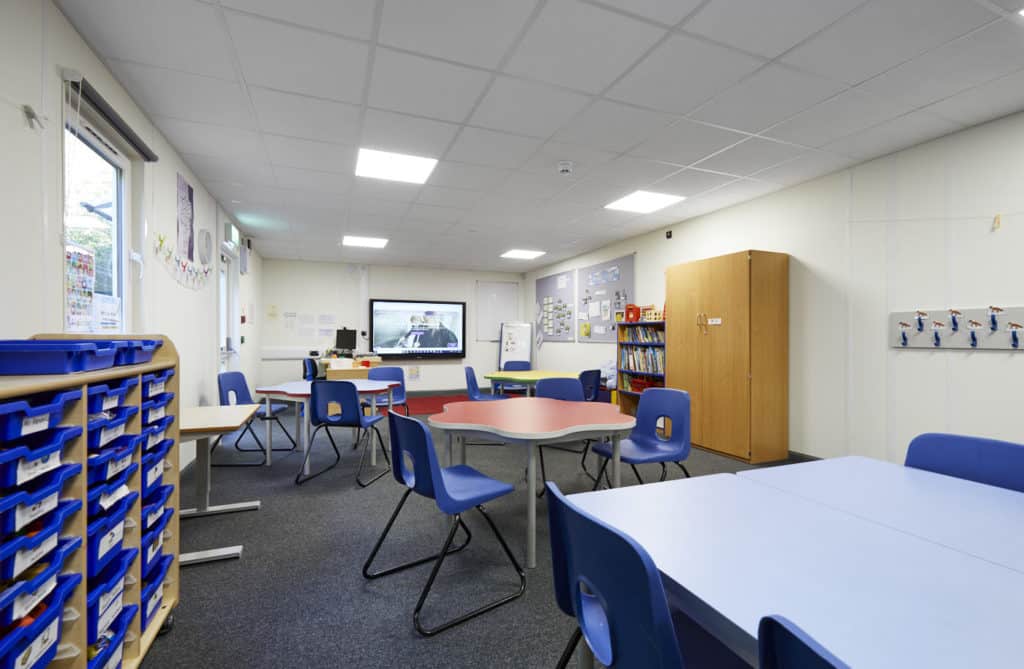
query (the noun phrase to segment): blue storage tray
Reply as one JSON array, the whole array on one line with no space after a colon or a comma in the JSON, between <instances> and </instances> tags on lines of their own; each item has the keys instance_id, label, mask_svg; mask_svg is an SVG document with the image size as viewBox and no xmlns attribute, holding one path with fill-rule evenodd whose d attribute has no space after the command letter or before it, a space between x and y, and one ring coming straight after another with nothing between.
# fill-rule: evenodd
<instances>
[{"instance_id":1,"label":"blue storage tray","mask_svg":"<svg viewBox=\"0 0 1024 669\"><path fill-rule=\"evenodd\" d=\"M138 497L138 493L132 492L116 503L106 515L95 519L91 518L87 528L87 541L88 547L87 574L90 579L101 573L104 569L119 552L123 544L126 517L132 505Z\"/></svg>"},{"instance_id":2,"label":"blue storage tray","mask_svg":"<svg viewBox=\"0 0 1024 669\"><path fill-rule=\"evenodd\" d=\"M128 340L129 345L119 353L115 360L115 365L141 364L151 361L157 349L163 345L163 340L158 340L147 339L145 340Z\"/></svg>"},{"instance_id":3,"label":"blue storage tray","mask_svg":"<svg viewBox=\"0 0 1024 669\"><path fill-rule=\"evenodd\" d=\"M139 411L138 407L130 406L122 406L110 412L112 416L108 418L101 414L90 418L88 422L88 449L99 449L117 437L124 434L128 420Z\"/></svg>"},{"instance_id":4,"label":"blue storage tray","mask_svg":"<svg viewBox=\"0 0 1024 669\"><path fill-rule=\"evenodd\" d=\"M87 391L88 397L88 413L92 414L116 408L122 405L129 390L138 384L138 377L129 377L119 381L102 384L91 385Z\"/></svg>"},{"instance_id":5,"label":"blue storage tray","mask_svg":"<svg viewBox=\"0 0 1024 669\"><path fill-rule=\"evenodd\" d=\"M141 464L142 479L141 488L142 494L144 498L149 496L154 490L162 485L163 474L164 470L164 459L173 444L173 440L166 439L159 446L142 457Z\"/></svg>"},{"instance_id":6,"label":"blue storage tray","mask_svg":"<svg viewBox=\"0 0 1024 669\"><path fill-rule=\"evenodd\" d=\"M174 392L165 392L150 399L142 403L142 422L144 426L148 426L165 417L166 408L174 397Z\"/></svg>"},{"instance_id":7,"label":"blue storage tray","mask_svg":"<svg viewBox=\"0 0 1024 669\"><path fill-rule=\"evenodd\" d=\"M109 628L107 636L109 640L106 646L94 657L88 661L87 669L121 669L123 657L123 644L131 622L134 618L139 607L135 605L128 605Z\"/></svg>"},{"instance_id":8,"label":"blue storage tray","mask_svg":"<svg viewBox=\"0 0 1024 669\"><path fill-rule=\"evenodd\" d=\"M0 641L0 669L35 669L47 666L55 658L62 631L62 619L66 600L83 579L79 573L59 577L57 587L44 601L46 609L36 617L36 621L25 627L15 628Z\"/></svg>"},{"instance_id":9,"label":"blue storage tray","mask_svg":"<svg viewBox=\"0 0 1024 669\"><path fill-rule=\"evenodd\" d=\"M29 613L55 589L58 575L63 571L66 559L81 547L82 541L80 536L59 540L57 548L52 554L48 565L37 575L29 579L16 581L0 594L0 629L10 626L14 621Z\"/></svg>"},{"instance_id":10,"label":"blue storage tray","mask_svg":"<svg viewBox=\"0 0 1024 669\"><path fill-rule=\"evenodd\" d=\"M0 498L0 532L5 536L19 532L57 508L62 490L67 480L81 472L81 464L73 463L62 465L56 470L45 475L33 484L31 489L13 491Z\"/></svg>"},{"instance_id":11,"label":"blue storage tray","mask_svg":"<svg viewBox=\"0 0 1024 669\"><path fill-rule=\"evenodd\" d=\"M88 459L88 478L87 482L89 486L100 485L108 481L125 470L131 465L133 457L143 439L142 435L121 435L101 450L90 453Z\"/></svg>"},{"instance_id":12,"label":"blue storage tray","mask_svg":"<svg viewBox=\"0 0 1024 669\"><path fill-rule=\"evenodd\" d=\"M17 441L12 447L0 449L0 487L5 489L26 484L47 473L60 467L62 453L67 444L83 432L80 426L58 428L43 434L34 435Z\"/></svg>"},{"instance_id":13,"label":"blue storage tray","mask_svg":"<svg viewBox=\"0 0 1024 669\"><path fill-rule=\"evenodd\" d=\"M161 520L149 531L142 535L141 546L142 553L141 572L144 580L149 577L154 567L158 564L162 554L163 540L162 535L168 523L174 512L174 508L166 508Z\"/></svg>"},{"instance_id":14,"label":"blue storage tray","mask_svg":"<svg viewBox=\"0 0 1024 669\"><path fill-rule=\"evenodd\" d=\"M82 505L79 500L67 500L59 503L57 510L48 517L45 526L33 536L23 535L12 538L0 545L0 579L13 580L26 570L53 552L58 546L58 536L68 517L73 513L81 509Z\"/></svg>"},{"instance_id":15,"label":"blue storage tray","mask_svg":"<svg viewBox=\"0 0 1024 669\"><path fill-rule=\"evenodd\" d=\"M116 349L115 345L109 341L51 340L2 340L0 344L0 375L20 375L63 374L109 368L114 364Z\"/></svg>"},{"instance_id":16,"label":"blue storage tray","mask_svg":"<svg viewBox=\"0 0 1024 669\"><path fill-rule=\"evenodd\" d=\"M141 593L141 605L142 609L141 630L145 632L156 613L160 608L163 598L163 584L168 570L173 560L173 555L166 555L161 558L150 573L150 578L145 580Z\"/></svg>"},{"instance_id":17,"label":"blue storage tray","mask_svg":"<svg viewBox=\"0 0 1024 669\"><path fill-rule=\"evenodd\" d=\"M167 416L143 428L141 433L144 435L143 450L149 451L156 447L161 445L166 438L166 431L174 421L174 416Z\"/></svg>"},{"instance_id":18,"label":"blue storage tray","mask_svg":"<svg viewBox=\"0 0 1024 669\"><path fill-rule=\"evenodd\" d=\"M165 383L174 375L175 371L172 367L162 372L157 372L143 375L142 380L142 396L144 401L154 396L161 394L165 391Z\"/></svg>"},{"instance_id":19,"label":"blue storage tray","mask_svg":"<svg viewBox=\"0 0 1024 669\"><path fill-rule=\"evenodd\" d=\"M119 500L116 499L110 502L111 497L123 486L127 485L129 477L139 469L138 464L133 463L128 468L106 483L90 486L87 492L87 503L88 515L90 519L98 518L108 513Z\"/></svg>"},{"instance_id":20,"label":"blue storage tray","mask_svg":"<svg viewBox=\"0 0 1024 669\"><path fill-rule=\"evenodd\" d=\"M152 494L143 498L143 506L141 515L143 532L149 531L161 520L164 512L164 506L173 490L174 486L170 484L161 486L152 491Z\"/></svg>"},{"instance_id":21,"label":"blue storage tray","mask_svg":"<svg viewBox=\"0 0 1024 669\"><path fill-rule=\"evenodd\" d=\"M66 404L81 398L81 390L68 390L55 393L38 394L27 398L0 403L0 441L8 441L56 427L63 417Z\"/></svg>"},{"instance_id":22,"label":"blue storage tray","mask_svg":"<svg viewBox=\"0 0 1024 669\"><path fill-rule=\"evenodd\" d=\"M111 625L122 611L126 576L129 568L138 555L139 549L132 548L122 550L114 556L101 575L95 579L90 579L90 583L97 582L90 589L87 596L87 644L93 645Z\"/></svg>"}]
</instances>

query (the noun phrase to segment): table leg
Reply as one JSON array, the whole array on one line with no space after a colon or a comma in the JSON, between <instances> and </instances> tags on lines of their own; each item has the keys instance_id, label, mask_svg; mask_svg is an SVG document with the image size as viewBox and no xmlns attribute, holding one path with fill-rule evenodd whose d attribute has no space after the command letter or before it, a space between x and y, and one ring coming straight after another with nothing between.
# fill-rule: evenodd
<instances>
[{"instance_id":1,"label":"table leg","mask_svg":"<svg viewBox=\"0 0 1024 669\"><path fill-rule=\"evenodd\" d=\"M446 431L447 451L447 458L448 466L450 467L454 465L454 434L450 431Z\"/></svg>"},{"instance_id":2,"label":"table leg","mask_svg":"<svg viewBox=\"0 0 1024 669\"><path fill-rule=\"evenodd\" d=\"M302 432L303 411L300 410L300 403L296 402L294 405L295 415L295 421L294 432L296 440L300 440Z\"/></svg>"},{"instance_id":3,"label":"table leg","mask_svg":"<svg viewBox=\"0 0 1024 669\"><path fill-rule=\"evenodd\" d=\"M196 458L198 466L196 473L196 488L197 512L204 513L209 509L210 493L211 458L209 440L207 437L196 442Z\"/></svg>"},{"instance_id":4,"label":"table leg","mask_svg":"<svg viewBox=\"0 0 1024 669\"><path fill-rule=\"evenodd\" d=\"M536 448L536 444L532 442L527 443L528 456L527 477L528 498L527 557L527 568L536 568Z\"/></svg>"},{"instance_id":5,"label":"table leg","mask_svg":"<svg viewBox=\"0 0 1024 669\"><path fill-rule=\"evenodd\" d=\"M612 437L613 448L612 471L612 479L613 487L621 487L621 454L620 435L616 433Z\"/></svg>"},{"instance_id":6,"label":"table leg","mask_svg":"<svg viewBox=\"0 0 1024 669\"><path fill-rule=\"evenodd\" d=\"M271 467L272 439L272 429L271 425L272 421L268 418L273 415L271 411L271 400L269 396L265 396L265 411L268 419L263 421L265 430L265 465Z\"/></svg>"},{"instance_id":7,"label":"table leg","mask_svg":"<svg viewBox=\"0 0 1024 669\"><path fill-rule=\"evenodd\" d=\"M303 434L302 439L304 463L303 472L304 476L308 476L310 472L309 460L306 457L312 446L310 438L311 434L310 401L309 397L303 399L302 403L304 416L303 419Z\"/></svg>"},{"instance_id":8,"label":"table leg","mask_svg":"<svg viewBox=\"0 0 1024 669\"><path fill-rule=\"evenodd\" d=\"M369 443L370 455L370 463L371 467L376 467L377 461L376 450L371 439ZM379 410L377 402L377 394L370 395L370 399L372 411L371 415L375 416L379 414ZM390 401L389 403L389 410L390 408Z\"/></svg>"},{"instance_id":9,"label":"table leg","mask_svg":"<svg viewBox=\"0 0 1024 669\"><path fill-rule=\"evenodd\" d=\"M466 465L467 461L467 443L466 439L464 435L460 435L458 439L459 446L460 460L460 464Z\"/></svg>"}]
</instances>

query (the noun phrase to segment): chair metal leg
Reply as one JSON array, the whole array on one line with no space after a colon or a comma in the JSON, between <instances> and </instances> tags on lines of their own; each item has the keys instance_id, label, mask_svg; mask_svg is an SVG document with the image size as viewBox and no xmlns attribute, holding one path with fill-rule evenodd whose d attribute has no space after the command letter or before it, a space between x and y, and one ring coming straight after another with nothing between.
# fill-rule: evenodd
<instances>
[{"instance_id":1,"label":"chair metal leg","mask_svg":"<svg viewBox=\"0 0 1024 669\"><path fill-rule=\"evenodd\" d=\"M311 436L309 442L310 442L303 461L295 478L295 484L301 485L335 467L341 461L341 455L326 424L323 424L316 427ZM326 467L308 476L303 477L303 472L312 452L315 441L315 437L321 428L324 428L333 449L336 455L335 461Z\"/></svg>"},{"instance_id":2,"label":"chair metal leg","mask_svg":"<svg viewBox=\"0 0 1024 669\"><path fill-rule=\"evenodd\" d=\"M630 465L637 479L640 484L643 484L644 482L639 472L634 464Z\"/></svg>"},{"instance_id":3,"label":"chair metal leg","mask_svg":"<svg viewBox=\"0 0 1024 669\"><path fill-rule=\"evenodd\" d=\"M538 451L541 474L541 483L539 492L535 494L537 498L541 498L544 494L546 489L545 483L547 479L544 458L544 447L539 445L537 448Z\"/></svg>"},{"instance_id":4,"label":"chair metal leg","mask_svg":"<svg viewBox=\"0 0 1024 669\"><path fill-rule=\"evenodd\" d=\"M601 477L605 474L609 461L606 457L599 470L592 490L597 490L600 484Z\"/></svg>"},{"instance_id":5,"label":"chair metal leg","mask_svg":"<svg viewBox=\"0 0 1024 669\"><path fill-rule=\"evenodd\" d=\"M260 467L265 465L266 461L266 454L260 449L242 449L237 447L238 440L236 438L235 447L238 451L249 452L259 452L263 453L262 459L258 462L232 463L211 463L209 467L213 468L253 467ZM221 442L223 437L219 436L212 444L210 448L211 458L214 451ZM237 438L240 439L242 435ZM245 430L241 433L244 434Z\"/></svg>"},{"instance_id":6,"label":"chair metal leg","mask_svg":"<svg viewBox=\"0 0 1024 669\"><path fill-rule=\"evenodd\" d=\"M262 443L252 428L253 419L251 419L247 422L245 427L236 439L233 445L236 450L243 452L263 452L264 450ZM246 432L250 433L258 445L258 448L242 448L238 445Z\"/></svg>"},{"instance_id":7,"label":"chair metal leg","mask_svg":"<svg viewBox=\"0 0 1024 669\"><path fill-rule=\"evenodd\" d=\"M666 465L663 461L661 464L661 475L659 481L665 481L667 477L667 469Z\"/></svg>"},{"instance_id":8,"label":"chair metal leg","mask_svg":"<svg viewBox=\"0 0 1024 669\"><path fill-rule=\"evenodd\" d=\"M454 522L415 608L413 616L414 626L418 633L424 636L432 636L512 601L518 598L525 592L526 580L523 570L512 553L504 539L491 519L481 505L476 507L487 522L519 576L520 580L520 586L517 592L494 601L433 628L426 628L420 624L420 614L435 579L448 552L461 518L461 514L456 514Z\"/></svg>"},{"instance_id":9,"label":"chair metal leg","mask_svg":"<svg viewBox=\"0 0 1024 669\"><path fill-rule=\"evenodd\" d=\"M277 415L273 417L265 420L272 420L277 423L281 430L292 445L290 448L273 448L273 452L290 452L295 450L297 446L297 443L287 430Z\"/></svg>"},{"instance_id":10,"label":"chair metal leg","mask_svg":"<svg viewBox=\"0 0 1024 669\"><path fill-rule=\"evenodd\" d=\"M581 457L580 464L583 471L587 477L596 482L596 478L589 471L587 467L587 461L586 459L590 449L591 440L584 440L584 448Z\"/></svg>"},{"instance_id":11,"label":"chair metal leg","mask_svg":"<svg viewBox=\"0 0 1024 669\"><path fill-rule=\"evenodd\" d=\"M676 463L684 473L686 478L690 478L691 476L690 474L684 465L680 462L676 462Z\"/></svg>"},{"instance_id":12,"label":"chair metal leg","mask_svg":"<svg viewBox=\"0 0 1024 669\"><path fill-rule=\"evenodd\" d=\"M372 563L379 551L412 490L410 487L404 493L380 536L363 566L362 572L364 577L371 580L399 572L438 559L439 553L393 567L375 572L370 571ZM459 552L469 544L472 538L472 534L460 517L457 522L463 529L466 535L465 542L449 550L448 554Z\"/></svg>"},{"instance_id":13,"label":"chair metal leg","mask_svg":"<svg viewBox=\"0 0 1024 669\"><path fill-rule=\"evenodd\" d=\"M356 476L357 484L361 487L367 487L388 473L391 468L390 458L384 446L381 434L375 425L370 428L362 432L366 437L366 442L360 457L360 461ZM387 463L387 467L375 476L367 481L363 481L361 477L367 454L373 446L373 436L376 435L378 443Z\"/></svg>"},{"instance_id":14,"label":"chair metal leg","mask_svg":"<svg viewBox=\"0 0 1024 669\"><path fill-rule=\"evenodd\" d=\"M562 655L555 669L566 669L574 653L576 648L582 637L582 633L581 628L577 626L570 638L568 643L563 651Z\"/></svg>"}]
</instances>

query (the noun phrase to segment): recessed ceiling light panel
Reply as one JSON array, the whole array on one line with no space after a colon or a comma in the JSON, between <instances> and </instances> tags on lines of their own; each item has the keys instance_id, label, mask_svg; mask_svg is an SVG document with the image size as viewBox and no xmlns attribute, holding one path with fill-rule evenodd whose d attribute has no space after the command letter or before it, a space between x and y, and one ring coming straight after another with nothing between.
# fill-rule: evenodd
<instances>
[{"instance_id":1,"label":"recessed ceiling light panel","mask_svg":"<svg viewBox=\"0 0 1024 669\"><path fill-rule=\"evenodd\" d=\"M645 214L654 212L687 199L682 196L638 190L620 199L606 205L605 209L624 211Z\"/></svg>"},{"instance_id":2,"label":"recessed ceiling light panel","mask_svg":"<svg viewBox=\"0 0 1024 669\"><path fill-rule=\"evenodd\" d=\"M426 182L437 163L437 159L382 151L360 148L355 172L356 176L408 183L421 184Z\"/></svg>"},{"instance_id":3,"label":"recessed ceiling light panel","mask_svg":"<svg viewBox=\"0 0 1024 669\"><path fill-rule=\"evenodd\" d=\"M532 260L537 258L545 254L545 251L528 250L516 249L512 249L502 254L501 258L511 259Z\"/></svg>"},{"instance_id":4,"label":"recessed ceiling light panel","mask_svg":"<svg viewBox=\"0 0 1024 669\"><path fill-rule=\"evenodd\" d=\"M363 247L372 248L383 248L388 244L388 239L344 235L342 242L343 246Z\"/></svg>"}]
</instances>

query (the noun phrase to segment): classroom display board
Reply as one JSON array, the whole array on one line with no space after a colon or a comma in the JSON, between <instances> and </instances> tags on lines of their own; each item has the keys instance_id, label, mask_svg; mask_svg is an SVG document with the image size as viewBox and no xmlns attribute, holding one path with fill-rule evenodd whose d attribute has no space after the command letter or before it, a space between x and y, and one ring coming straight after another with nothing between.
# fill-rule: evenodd
<instances>
[{"instance_id":1,"label":"classroom display board","mask_svg":"<svg viewBox=\"0 0 1024 669\"><path fill-rule=\"evenodd\" d=\"M634 286L634 255L632 254L577 270L579 291L577 302L577 342L616 342L616 322L624 321L625 305L635 299Z\"/></svg>"},{"instance_id":2,"label":"classroom display board","mask_svg":"<svg viewBox=\"0 0 1024 669\"><path fill-rule=\"evenodd\" d=\"M532 359L532 324L525 322L503 322L500 327L500 340L498 365L497 369L502 370L506 362L514 361L531 363Z\"/></svg>"},{"instance_id":3,"label":"classroom display board","mask_svg":"<svg viewBox=\"0 0 1024 669\"><path fill-rule=\"evenodd\" d=\"M573 342L575 329L573 325L574 320L575 273L574 269L536 279L535 293L537 334L538 344L547 341Z\"/></svg>"},{"instance_id":4,"label":"classroom display board","mask_svg":"<svg viewBox=\"0 0 1024 669\"><path fill-rule=\"evenodd\" d=\"M501 336L501 328L503 323L517 320L519 316L519 284L515 282L500 282L478 281L476 285L476 341L499 341Z\"/></svg>"},{"instance_id":5,"label":"classroom display board","mask_svg":"<svg viewBox=\"0 0 1024 669\"><path fill-rule=\"evenodd\" d=\"M894 348L923 349L933 350L944 349L1024 351L1024 307L1008 307L991 306L978 308L923 310L889 313L889 345Z\"/></svg>"}]
</instances>

